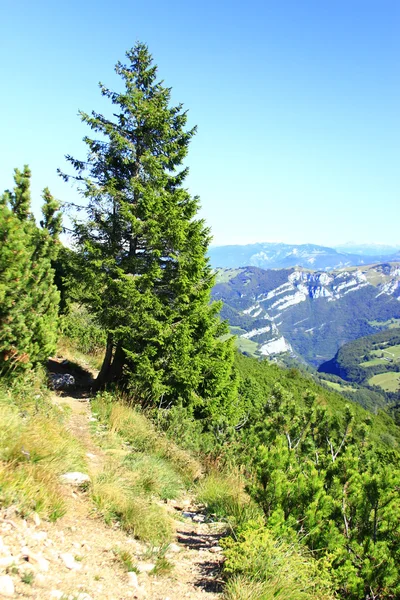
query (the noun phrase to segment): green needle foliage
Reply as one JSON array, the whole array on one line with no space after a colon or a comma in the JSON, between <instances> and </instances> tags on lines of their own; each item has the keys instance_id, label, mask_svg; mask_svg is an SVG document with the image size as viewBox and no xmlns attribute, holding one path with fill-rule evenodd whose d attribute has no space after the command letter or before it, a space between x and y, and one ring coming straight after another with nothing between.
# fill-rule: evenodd
<instances>
[{"instance_id":1,"label":"green needle foliage","mask_svg":"<svg viewBox=\"0 0 400 600\"><path fill-rule=\"evenodd\" d=\"M61 229L61 217L58 211L59 206L47 188L43 193L44 204L43 209L44 220L40 230L36 225L30 209L30 170L26 165L23 171L15 170L15 187L13 191L7 190L0 199L0 373L4 376L13 372L23 370L46 360L55 347L56 338L59 295L54 283L54 272L51 264L58 252L58 235Z\"/></svg>"},{"instance_id":2,"label":"green needle foliage","mask_svg":"<svg viewBox=\"0 0 400 600\"><path fill-rule=\"evenodd\" d=\"M328 410L319 404L313 392L305 393L302 406L298 404L290 392L277 382L256 422L247 432L246 440L249 450L248 460L255 470L255 479L250 491L264 510L266 525L276 536L292 540L301 539L315 558L323 560L333 575L334 583L342 598L357 600L363 598L395 598L400 593L399 580L400 549L399 540L400 509L399 502L400 478L398 452L373 444L370 434L371 419L356 420L350 408L346 407L343 414L329 414Z\"/></svg>"},{"instance_id":3,"label":"green needle foliage","mask_svg":"<svg viewBox=\"0 0 400 600\"><path fill-rule=\"evenodd\" d=\"M210 304L210 293L214 280L206 255L210 237L209 231L198 217L199 201L182 186L189 170L182 165L196 128L186 130L187 116L181 105L171 106L171 90L157 80L157 70L145 44L138 43L127 55L128 65L118 63L115 70L125 84L122 92L115 92L100 84L101 93L112 102L114 115L112 119L97 113L81 113L81 118L95 134L85 138L89 155L86 162L67 156L76 171L82 194L86 201L86 220L76 221L75 236L80 276L84 282L83 300L107 333L107 349L98 382L102 387L111 382L123 383L144 404L167 406L178 404L192 407L200 418L234 419L235 384L232 342L219 339L227 330L218 318L219 303Z\"/></svg>"}]
</instances>

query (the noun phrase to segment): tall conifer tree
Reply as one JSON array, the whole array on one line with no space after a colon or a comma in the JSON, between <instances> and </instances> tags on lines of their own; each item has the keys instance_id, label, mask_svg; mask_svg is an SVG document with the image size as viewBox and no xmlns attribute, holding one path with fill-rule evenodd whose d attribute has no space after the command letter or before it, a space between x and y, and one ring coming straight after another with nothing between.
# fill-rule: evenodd
<instances>
[{"instance_id":1,"label":"tall conifer tree","mask_svg":"<svg viewBox=\"0 0 400 600\"><path fill-rule=\"evenodd\" d=\"M87 200L87 220L76 223L75 232L77 247L87 279L87 303L108 332L107 350L99 378L99 384L122 379L145 402L180 402L197 407L204 414L232 407L235 394L232 344L219 340L226 327L218 319L219 304L209 304L213 278L206 256L210 235L202 220L197 217L200 202L182 186L189 170L182 165L196 128L186 129L187 115L181 104L170 106L171 90L157 80L157 70L146 45L139 43L127 54L128 65L116 64L116 73L123 79L124 91L115 92L100 84L101 93L113 103L114 118L110 119L95 112L80 115L96 135L84 138L89 150L86 162L67 156L76 170L82 193Z\"/></svg>"},{"instance_id":2,"label":"tall conifer tree","mask_svg":"<svg viewBox=\"0 0 400 600\"><path fill-rule=\"evenodd\" d=\"M27 368L40 362L44 362L55 348L57 325L59 294L54 283L54 271L51 263L56 257L59 245L58 237L61 227L61 216L58 210L59 206L46 187L43 193L44 202L42 228L36 226L30 207L30 170L26 165L23 171L15 170L15 186L13 191L8 190L0 197L0 373L4 375Z\"/></svg>"}]
</instances>

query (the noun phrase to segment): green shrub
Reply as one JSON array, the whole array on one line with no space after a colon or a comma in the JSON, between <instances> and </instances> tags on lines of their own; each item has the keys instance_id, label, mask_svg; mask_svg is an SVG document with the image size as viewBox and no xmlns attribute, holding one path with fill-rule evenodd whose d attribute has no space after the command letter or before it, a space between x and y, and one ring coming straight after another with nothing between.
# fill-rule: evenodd
<instances>
[{"instance_id":1,"label":"green shrub","mask_svg":"<svg viewBox=\"0 0 400 600\"><path fill-rule=\"evenodd\" d=\"M193 413L189 408L179 405L175 405L167 409L157 409L156 415L158 426L164 431L168 438L187 450L198 455L201 454L212 454L215 449L215 436L210 432L204 432L202 422L194 418Z\"/></svg>"},{"instance_id":2,"label":"green shrub","mask_svg":"<svg viewBox=\"0 0 400 600\"><path fill-rule=\"evenodd\" d=\"M262 512L260 508L251 500L244 490L244 482L242 476L237 472L226 474L213 470L198 484L196 492L197 498L200 502L206 505L208 512L214 514L219 518L225 519L229 521L231 525L235 527L240 526L250 520L261 518Z\"/></svg>"},{"instance_id":3,"label":"green shrub","mask_svg":"<svg viewBox=\"0 0 400 600\"><path fill-rule=\"evenodd\" d=\"M74 347L79 351L85 354L90 354L94 355L104 351L106 344L106 335L104 331L101 327L88 312L85 307L77 304L72 304L69 308L69 312L61 318L61 334L73 343Z\"/></svg>"},{"instance_id":4,"label":"green shrub","mask_svg":"<svg viewBox=\"0 0 400 600\"><path fill-rule=\"evenodd\" d=\"M225 559L224 570L226 576L234 578L227 585L226 598L248 598L252 600L269 600L274 598L281 600L307 600L311 598L315 600L327 600L333 597L331 579L318 561L314 560L300 545L290 544L280 539L275 539L269 530L260 522L253 521L246 524L239 532L236 539L228 538L220 541L224 548ZM251 582L249 589L253 588L252 595L246 596L245 592L239 591L246 587L244 582Z\"/></svg>"}]
</instances>

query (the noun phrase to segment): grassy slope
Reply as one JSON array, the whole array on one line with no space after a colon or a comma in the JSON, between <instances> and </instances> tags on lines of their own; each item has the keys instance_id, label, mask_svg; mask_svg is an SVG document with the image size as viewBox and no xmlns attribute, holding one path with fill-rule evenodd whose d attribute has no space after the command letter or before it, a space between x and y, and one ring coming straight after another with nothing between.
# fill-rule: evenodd
<instances>
[{"instance_id":1,"label":"grassy slope","mask_svg":"<svg viewBox=\"0 0 400 600\"><path fill-rule=\"evenodd\" d=\"M347 391L353 391L356 389L352 387L347 385L343 385L339 383L330 381L325 381L326 385L339 393Z\"/></svg>"},{"instance_id":2,"label":"grassy slope","mask_svg":"<svg viewBox=\"0 0 400 600\"><path fill-rule=\"evenodd\" d=\"M216 273L216 284L223 283L227 283L241 273L244 269L237 268L239 269L218 269Z\"/></svg>"},{"instance_id":3,"label":"grassy slope","mask_svg":"<svg viewBox=\"0 0 400 600\"><path fill-rule=\"evenodd\" d=\"M400 446L400 428L396 426L392 418L383 411L379 411L375 416L354 401L354 403L335 392L324 388L317 384L312 378L302 374L295 369L284 369L265 360L261 361L243 356L238 354L236 361L242 379L249 379L261 389L266 398L272 393L273 387L277 382L292 393L294 397L299 403L303 403L306 392L311 389L316 395L321 405L325 406L333 413L343 413L345 406L350 404L357 420L362 420L368 417L372 417L372 437L378 441L385 439L388 433L395 441L396 446Z\"/></svg>"},{"instance_id":4,"label":"grassy slope","mask_svg":"<svg viewBox=\"0 0 400 600\"><path fill-rule=\"evenodd\" d=\"M371 385L378 386L384 389L385 391L394 392L400 391L400 373L392 372L387 372L375 375L368 380L368 383Z\"/></svg>"}]
</instances>

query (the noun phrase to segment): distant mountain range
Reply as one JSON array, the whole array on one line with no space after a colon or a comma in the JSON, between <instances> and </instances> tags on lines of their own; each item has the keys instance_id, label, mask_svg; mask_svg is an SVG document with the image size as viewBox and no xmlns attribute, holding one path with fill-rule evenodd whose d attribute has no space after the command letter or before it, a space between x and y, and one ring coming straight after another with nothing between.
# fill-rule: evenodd
<instances>
[{"instance_id":1,"label":"distant mountain range","mask_svg":"<svg viewBox=\"0 0 400 600\"><path fill-rule=\"evenodd\" d=\"M356 255L380 257L385 256L390 256L397 255L400 251L400 246L395 247L390 245L380 244L361 244L347 243L339 246L334 246L335 250L341 253Z\"/></svg>"},{"instance_id":2,"label":"distant mountain range","mask_svg":"<svg viewBox=\"0 0 400 600\"><path fill-rule=\"evenodd\" d=\"M345 268L328 272L321 270L314 271L297 267L287 269L265 270L253 266L234 269L222 269L217 272L217 283L213 289L213 299L223 300L222 317L229 321L232 333L237 335L240 349L252 355L267 356L285 353L304 360L315 367L332 358L343 344L360 337L372 334L392 326L400 326L400 263L385 263L370 266Z\"/></svg>"},{"instance_id":3,"label":"distant mountain range","mask_svg":"<svg viewBox=\"0 0 400 600\"><path fill-rule=\"evenodd\" d=\"M212 268L234 268L250 266L254 266L265 269L275 269L290 268L295 266L317 270L331 270L355 266L359 266L381 262L395 262L400 261L400 249L391 246L359 245L347 245L336 248L338 249L311 244L294 245L279 243L256 243L258 244L223 246L211 247L209 253Z\"/></svg>"}]
</instances>

